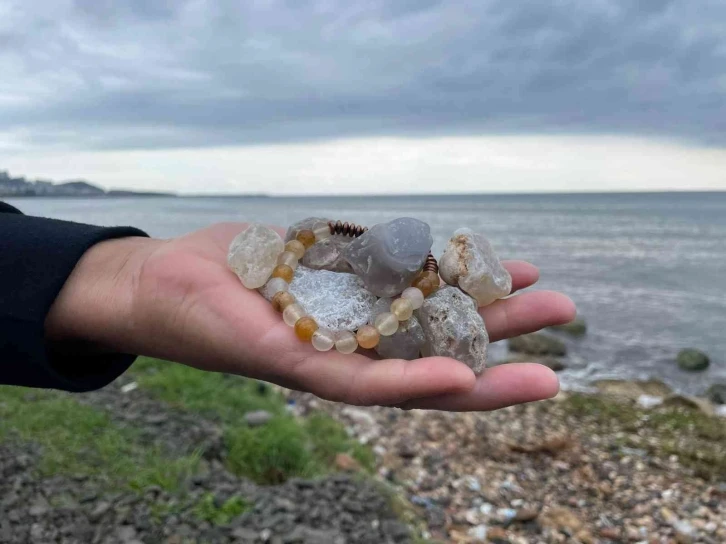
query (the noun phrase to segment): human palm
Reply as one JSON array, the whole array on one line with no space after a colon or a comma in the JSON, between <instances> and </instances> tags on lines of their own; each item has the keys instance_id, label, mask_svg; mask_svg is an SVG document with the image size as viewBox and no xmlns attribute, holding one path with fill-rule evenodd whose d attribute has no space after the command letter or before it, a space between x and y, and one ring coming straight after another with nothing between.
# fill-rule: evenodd
<instances>
[{"instance_id":1,"label":"human palm","mask_svg":"<svg viewBox=\"0 0 726 544\"><path fill-rule=\"evenodd\" d=\"M429 408L447 410L490 410L513 404L551 397L558 391L558 382L553 372L544 366L528 363L504 365L488 369L477 378L466 365L452 359L432 357L415 360L378 360L373 353L339 354L335 351L322 353L300 341L282 319L258 293L244 288L234 274L227 269L226 258L230 242L245 226L240 223L224 223L157 245L134 273L134 348L137 353L164 358L206 370L220 371L253 377L312 393L326 399L360 405L394 405L406 408ZM543 291L515 295L481 309L491 340L495 341L569 321L574 317L574 306L568 298L558 293ZM537 282L538 272L534 266L520 261L504 262L512 277L514 290L525 288Z\"/></svg>"}]
</instances>

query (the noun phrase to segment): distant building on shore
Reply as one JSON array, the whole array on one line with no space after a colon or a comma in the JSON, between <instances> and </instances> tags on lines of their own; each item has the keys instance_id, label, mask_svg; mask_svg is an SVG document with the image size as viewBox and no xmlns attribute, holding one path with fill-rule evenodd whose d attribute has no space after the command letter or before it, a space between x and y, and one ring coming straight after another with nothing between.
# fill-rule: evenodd
<instances>
[{"instance_id":1,"label":"distant building on shore","mask_svg":"<svg viewBox=\"0 0 726 544\"><path fill-rule=\"evenodd\" d=\"M24 197L29 196L62 197L66 196L73 197L133 196L175 196L171 193L141 193L130 191L108 191L82 180L75 180L59 183L55 183L45 180L29 180L23 177L12 177L8 171L0 171L0 197Z\"/></svg>"}]
</instances>

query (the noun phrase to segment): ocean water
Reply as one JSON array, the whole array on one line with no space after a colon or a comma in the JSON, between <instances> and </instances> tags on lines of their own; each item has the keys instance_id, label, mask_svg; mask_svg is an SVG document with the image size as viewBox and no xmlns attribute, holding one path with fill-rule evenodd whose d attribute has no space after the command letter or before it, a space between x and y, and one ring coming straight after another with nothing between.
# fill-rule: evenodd
<instances>
[{"instance_id":1,"label":"ocean water","mask_svg":"<svg viewBox=\"0 0 726 544\"><path fill-rule=\"evenodd\" d=\"M468 226L488 236L502 257L529 260L540 268L541 280L536 288L556 289L572 297L590 327L584 339L569 339L568 369L560 375L565 387L579 387L601 378L645 379L656 376L682 392L699 393L715 381L726 381L726 193L668 193L652 194L560 195L295 198L234 197L220 198L11 199L11 203L30 214L105 225L135 225L158 237L172 237L221 221L260 221L284 226L312 214L369 225L401 216L414 216L431 224L437 256L456 227ZM698 347L712 356L711 369L692 375L678 370L673 358L682 347ZM506 344L493 347L494 357L504 356Z\"/></svg>"}]
</instances>

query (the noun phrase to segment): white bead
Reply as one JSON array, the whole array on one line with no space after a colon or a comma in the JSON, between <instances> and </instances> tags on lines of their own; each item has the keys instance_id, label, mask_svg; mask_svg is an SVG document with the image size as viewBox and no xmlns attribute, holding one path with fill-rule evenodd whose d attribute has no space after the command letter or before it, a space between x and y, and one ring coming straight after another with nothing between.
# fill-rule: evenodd
<instances>
[{"instance_id":1,"label":"white bead","mask_svg":"<svg viewBox=\"0 0 726 544\"><path fill-rule=\"evenodd\" d=\"M275 277L269 280L264 287L265 292L264 294L267 299L271 299L279 292L284 291L288 291L289 285L284 279Z\"/></svg>"},{"instance_id":2,"label":"white bead","mask_svg":"<svg viewBox=\"0 0 726 544\"><path fill-rule=\"evenodd\" d=\"M423 304L425 298L422 291L416 287L408 287L402 292L401 298L409 300L414 310L419 309Z\"/></svg>"},{"instance_id":3,"label":"white bead","mask_svg":"<svg viewBox=\"0 0 726 544\"><path fill-rule=\"evenodd\" d=\"M355 352L358 347L358 342L356 336L352 332L348 331L342 331L337 334L335 345L337 351L342 354L349 354Z\"/></svg>"},{"instance_id":4,"label":"white bead","mask_svg":"<svg viewBox=\"0 0 726 544\"><path fill-rule=\"evenodd\" d=\"M334 347L335 343L335 336L333 332L328 329L324 328L318 328L314 333L312 337L312 344L315 349L319 351L328 351Z\"/></svg>"},{"instance_id":5,"label":"white bead","mask_svg":"<svg viewBox=\"0 0 726 544\"><path fill-rule=\"evenodd\" d=\"M295 303L285 308L283 312L283 319L285 323L289 326L293 327L298 320L306 315L306 313L303 308L299 304Z\"/></svg>"},{"instance_id":6,"label":"white bead","mask_svg":"<svg viewBox=\"0 0 726 544\"><path fill-rule=\"evenodd\" d=\"M374 324L375 327L382 336L392 336L397 330L399 325L399 321L393 313L387 312L378 315L375 319Z\"/></svg>"},{"instance_id":7,"label":"white bead","mask_svg":"<svg viewBox=\"0 0 726 544\"><path fill-rule=\"evenodd\" d=\"M295 253L289 251L285 251L280 254L277 261L278 265L286 265L290 267L294 270L298 267L298 259Z\"/></svg>"},{"instance_id":8,"label":"white bead","mask_svg":"<svg viewBox=\"0 0 726 544\"><path fill-rule=\"evenodd\" d=\"M330 229L328 225L318 227L313 230L314 234L315 234L316 242L324 240L332 236L330 232Z\"/></svg>"},{"instance_id":9,"label":"white bead","mask_svg":"<svg viewBox=\"0 0 726 544\"><path fill-rule=\"evenodd\" d=\"M394 300L390 307L390 312L394 314L399 321L406 321L412 317L413 309L411 302L408 299L400 298L395 300Z\"/></svg>"}]
</instances>

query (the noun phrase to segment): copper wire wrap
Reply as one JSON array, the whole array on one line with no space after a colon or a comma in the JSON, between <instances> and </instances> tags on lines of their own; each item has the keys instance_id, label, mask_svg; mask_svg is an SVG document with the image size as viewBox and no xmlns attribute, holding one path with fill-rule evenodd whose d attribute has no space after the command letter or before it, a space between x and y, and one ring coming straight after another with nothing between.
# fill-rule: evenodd
<instances>
[{"instance_id":1,"label":"copper wire wrap","mask_svg":"<svg viewBox=\"0 0 726 544\"><path fill-rule=\"evenodd\" d=\"M339 220L337 221L329 221L328 226L332 235L340 235L349 236L354 238L359 236L368 231L368 227L365 227L351 223L346 222L344 223ZM423 266L423 271L431 271L438 274L439 270L438 262L430 251Z\"/></svg>"}]
</instances>

